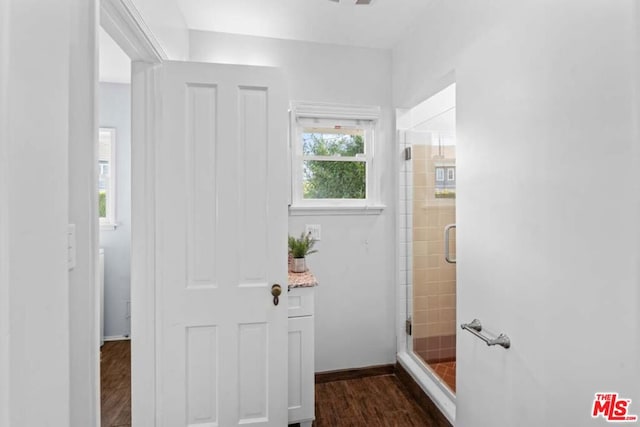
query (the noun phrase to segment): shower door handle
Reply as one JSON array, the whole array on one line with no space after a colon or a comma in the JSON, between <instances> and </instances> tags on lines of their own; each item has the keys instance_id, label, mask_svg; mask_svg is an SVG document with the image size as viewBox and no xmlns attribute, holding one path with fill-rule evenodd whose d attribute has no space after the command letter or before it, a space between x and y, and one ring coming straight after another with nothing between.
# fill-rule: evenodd
<instances>
[{"instance_id":1,"label":"shower door handle","mask_svg":"<svg viewBox=\"0 0 640 427\"><path fill-rule=\"evenodd\" d=\"M446 226L445 225L444 234L444 246L445 260L449 263L455 264L456 263L456 259L455 258L451 258L450 253L450 233L451 229L456 228L456 224L450 224Z\"/></svg>"}]
</instances>

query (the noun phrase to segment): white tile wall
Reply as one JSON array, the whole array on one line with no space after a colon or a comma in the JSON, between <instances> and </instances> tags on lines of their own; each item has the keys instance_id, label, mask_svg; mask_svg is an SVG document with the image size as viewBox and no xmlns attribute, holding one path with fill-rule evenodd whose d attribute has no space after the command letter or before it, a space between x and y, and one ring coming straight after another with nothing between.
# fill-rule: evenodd
<instances>
[{"instance_id":1,"label":"white tile wall","mask_svg":"<svg viewBox=\"0 0 640 427\"><path fill-rule=\"evenodd\" d=\"M413 196L413 180L412 176L413 164L412 160L404 160L403 150L408 146L402 138L399 138L399 157L400 161L399 174L399 196L398 200L399 212L398 218L399 240L398 238L399 249L398 253L399 259L399 272L397 296L397 351L401 352L407 349L407 337L405 331L405 322L407 318L407 304L408 302L409 312L412 312L412 261L412 245L413 208L412 204Z\"/></svg>"}]
</instances>

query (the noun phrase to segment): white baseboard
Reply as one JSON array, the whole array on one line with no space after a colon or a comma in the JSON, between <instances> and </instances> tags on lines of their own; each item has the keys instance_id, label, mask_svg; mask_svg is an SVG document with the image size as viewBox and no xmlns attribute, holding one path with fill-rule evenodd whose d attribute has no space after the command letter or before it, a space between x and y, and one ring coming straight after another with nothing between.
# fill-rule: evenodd
<instances>
[{"instance_id":1,"label":"white baseboard","mask_svg":"<svg viewBox=\"0 0 640 427\"><path fill-rule=\"evenodd\" d=\"M116 341L129 340L132 338L129 336L106 336L102 338L105 342L112 341Z\"/></svg>"}]
</instances>

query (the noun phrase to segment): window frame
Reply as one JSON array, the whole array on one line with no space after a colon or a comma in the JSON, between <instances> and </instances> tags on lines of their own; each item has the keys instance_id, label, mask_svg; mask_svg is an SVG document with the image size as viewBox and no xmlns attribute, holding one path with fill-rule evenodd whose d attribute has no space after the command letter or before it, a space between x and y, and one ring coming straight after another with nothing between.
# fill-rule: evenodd
<instances>
[{"instance_id":1,"label":"window frame","mask_svg":"<svg viewBox=\"0 0 640 427\"><path fill-rule=\"evenodd\" d=\"M379 125L380 121L380 107L374 106L356 106L320 103L292 102L290 113L290 136L289 147L291 156L290 173L291 194L290 203L290 213L294 214L371 213L380 213L384 207L380 202L378 160L376 156L376 147L380 133ZM309 160L330 161L353 161L365 163L365 199L305 199L303 195L304 169L304 162ZM304 155L303 151L302 136L306 127L313 126L330 128L336 126L354 127L364 129L364 155L360 156L333 158L325 156Z\"/></svg>"},{"instance_id":2,"label":"window frame","mask_svg":"<svg viewBox=\"0 0 640 427\"><path fill-rule=\"evenodd\" d=\"M100 145L103 136L109 140L110 150L109 168L108 191L106 191L106 217L99 217L100 230L113 230L117 227L116 216L116 205L117 181L116 177L117 173L116 156L116 129L109 127L100 127L98 133L98 149L97 153L98 163L98 181L100 174ZM100 191L98 186L98 192Z\"/></svg>"}]
</instances>

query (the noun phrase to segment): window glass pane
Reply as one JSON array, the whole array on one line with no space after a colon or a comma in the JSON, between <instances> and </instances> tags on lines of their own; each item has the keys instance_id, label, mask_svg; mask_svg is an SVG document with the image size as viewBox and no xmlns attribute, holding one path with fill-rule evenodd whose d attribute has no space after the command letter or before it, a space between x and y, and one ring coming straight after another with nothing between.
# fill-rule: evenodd
<instances>
[{"instance_id":1,"label":"window glass pane","mask_svg":"<svg viewBox=\"0 0 640 427\"><path fill-rule=\"evenodd\" d=\"M99 161L101 164L110 162L111 158L111 149L112 151L111 142L111 133L107 132L101 131L99 135L99 146L98 144L99 152Z\"/></svg>"},{"instance_id":2,"label":"window glass pane","mask_svg":"<svg viewBox=\"0 0 640 427\"><path fill-rule=\"evenodd\" d=\"M106 129L100 129L99 133L98 150L99 167L98 168L98 181L99 203L98 207L99 217L106 220L114 220L109 216L113 213L111 205L113 203L112 172L114 134L112 130Z\"/></svg>"},{"instance_id":3,"label":"window glass pane","mask_svg":"<svg viewBox=\"0 0 640 427\"><path fill-rule=\"evenodd\" d=\"M306 199L366 199L366 163L358 161L322 161L310 160L304 161L303 170L303 197Z\"/></svg>"},{"instance_id":4,"label":"window glass pane","mask_svg":"<svg viewBox=\"0 0 640 427\"><path fill-rule=\"evenodd\" d=\"M341 156L354 157L365 153L364 140L364 129L348 128L337 126L333 128L307 127L303 129L302 139L304 155L327 156Z\"/></svg>"}]
</instances>

